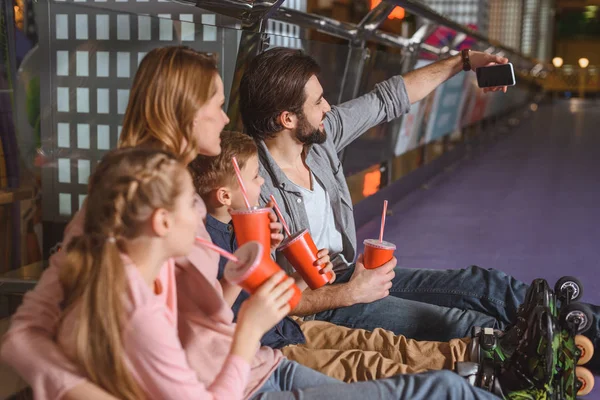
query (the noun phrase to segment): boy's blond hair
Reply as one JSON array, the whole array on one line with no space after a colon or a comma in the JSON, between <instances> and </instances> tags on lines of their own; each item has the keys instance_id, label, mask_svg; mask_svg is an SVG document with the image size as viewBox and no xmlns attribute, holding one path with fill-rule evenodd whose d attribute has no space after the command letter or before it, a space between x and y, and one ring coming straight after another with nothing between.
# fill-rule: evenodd
<instances>
[{"instance_id":1,"label":"boy's blond hair","mask_svg":"<svg viewBox=\"0 0 600 400\"><path fill-rule=\"evenodd\" d=\"M209 156L199 155L193 162L189 164L189 168L192 174L194 185L199 195L207 202L209 195L220 187L231 185L237 185L234 168L231 160L234 155L238 162L240 169L243 169L249 159L259 153L256 144L252 138L247 135L238 132L224 131L221 135L221 153L217 156Z\"/></svg>"}]
</instances>

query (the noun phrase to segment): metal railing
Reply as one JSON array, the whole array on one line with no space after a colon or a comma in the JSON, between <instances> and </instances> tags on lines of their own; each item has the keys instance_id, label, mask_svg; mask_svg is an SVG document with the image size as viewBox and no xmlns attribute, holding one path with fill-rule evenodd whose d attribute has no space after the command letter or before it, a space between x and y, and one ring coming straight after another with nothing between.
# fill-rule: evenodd
<instances>
[{"instance_id":1,"label":"metal railing","mask_svg":"<svg viewBox=\"0 0 600 400\"><path fill-rule=\"evenodd\" d=\"M376 7L371 10L359 24L338 21L330 18L282 7L282 1L229 0L197 0L194 4L200 8L236 18L242 22L242 28L259 30L265 26L264 21L269 18L298 25L303 28L314 29L330 35L348 40L355 45L359 45L366 41L370 41L380 44L415 51L419 48L437 55L456 54L455 50L449 47L441 48L422 44L428 36L418 31L413 37L408 38L382 31L378 29L397 5L425 19L435 26L444 26L452 29L477 41L480 47L488 52L502 55L510 58L512 63L519 68L531 69L540 63L514 49L510 48L490 39L482 34L443 16L428 6L416 0L384 0ZM192 4L192 0L177 0L181 3Z\"/></svg>"}]
</instances>

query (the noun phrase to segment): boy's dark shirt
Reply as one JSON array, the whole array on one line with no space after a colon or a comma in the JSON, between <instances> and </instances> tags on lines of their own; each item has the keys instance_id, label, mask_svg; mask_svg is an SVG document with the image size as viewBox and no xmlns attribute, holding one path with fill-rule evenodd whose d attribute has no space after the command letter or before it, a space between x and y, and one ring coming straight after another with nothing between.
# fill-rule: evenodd
<instances>
[{"instance_id":1,"label":"boy's dark shirt","mask_svg":"<svg viewBox=\"0 0 600 400\"><path fill-rule=\"evenodd\" d=\"M261 340L262 345L278 349L290 345L301 344L305 343L305 338L298 324L292 318L286 317L263 336ZM232 253L238 248L234 233L232 223L226 224L207 214L206 224L206 228L214 244ZM249 296L243 289L232 307L234 314L234 319L236 319L241 305ZM218 280L222 279L227 259L221 257L219 263Z\"/></svg>"}]
</instances>

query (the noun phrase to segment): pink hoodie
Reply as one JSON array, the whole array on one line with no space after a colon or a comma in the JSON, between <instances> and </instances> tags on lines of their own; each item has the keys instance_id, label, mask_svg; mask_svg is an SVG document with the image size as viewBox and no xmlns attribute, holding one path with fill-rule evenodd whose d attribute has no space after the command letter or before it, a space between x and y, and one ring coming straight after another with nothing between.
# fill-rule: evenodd
<instances>
[{"instance_id":1,"label":"pink hoodie","mask_svg":"<svg viewBox=\"0 0 600 400\"><path fill-rule=\"evenodd\" d=\"M223 298L221 286L217 280L218 255L203 248L196 247L186 259L176 261L177 287L170 271L161 271L160 279L164 290L160 297L175 316L179 307L179 335L190 365L196 372L200 382L207 386L225 376L231 376L228 370L239 368L236 360L227 359L235 327L232 311ZM64 262L65 252L61 251L50 257L50 266L42 275L36 287L24 296L23 303L12 317L11 326L4 338L0 352L0 356L5 363L15 369L32 387L36 399L58 399L85 379L77 368L65 355L55 341L61 316L61 305L64 295L59 280L59 268ZM245 397L249 397L265 382L283 357L280 351L261 346L252 362L249 383L245 388ZM80 210L66 228L63 244L68 243L71 238L82 233L84 213ZM211 240L204 226L200 224L197 234Z\"/></svg>"},{"instance_id":2,"label":"pink hoodie","mask_svg":"<svg viewBox=\"0 0 600 400\"><path fill-rule=\"evenodd\" d=\"M122 334L125 352L125 358L133 375L145 390L147 399L238 399L242 397L250 372L250 365L242 358L230 355L208 389L198 381L195 371L190 368L177 334L177 314L166 306L164 299L156 296L137 269L128 258L124 256L129 284L128 295L124 298L126 318ZM77 305L66 314L59 328L57 340L64 352L73 360L76 356L76 339L75 332L81 308ZM162 270L174 278L174 263L171 259Z\"/></svg>"}]
</instances>

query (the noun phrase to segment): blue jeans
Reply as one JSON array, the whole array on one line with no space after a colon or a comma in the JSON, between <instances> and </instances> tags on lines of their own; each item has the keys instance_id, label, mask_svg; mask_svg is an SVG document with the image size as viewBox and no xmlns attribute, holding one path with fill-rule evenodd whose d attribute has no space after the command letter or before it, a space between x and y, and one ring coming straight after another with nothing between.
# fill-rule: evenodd
<instances>
[{"instance_id":1,"label":"blue jeans","mask_svg":"<svg viewBox=\"0 0 600 400\"><path fill-rule=\"evenodd\" d=\"M326 311L316 314L315 319L329 322L346 327L370 330L381 328L415 339L433 341L447 341L451 339L470 336L470 330L472 326L499 328L501 324L494 317L480 312L452 307L445 307L416 300L411 300L390 295L385 298L371 303L354 305ZM399 275L402 275L402 270L397 268L393 285L404 285L408 283L399 279ZM349 271L338 278L337 283L347 282L353 271ZM393 286L389 294L395 293Z\"/></svg>"},{"instance_id":2,"label":"blue jeans","mask_svg":"<svg viewBox=\"0 0 600 400\"><path fill-rule=\"evenodd\" d=\"M494 395L477 388L470 386L466 380L450 371L440 371L411 375L400 375L386 379L348 384L341 382L289 360L284 359L260 390L252 396L251 400L308 399L339 400L354 399L360 400L369 399L404 399L408 400L433 399L498 399Z\"/></svg>"},{"instance_id":3,"label":"blue jeans","mask_svg":"<svg viewBox=\"0 0 600 400\"><path fill-rule=\"evenodd\" d=\"M368 304L360 304L317 314L317 319L355 328L374 329L378 326L418 340L447 341L454 338L468 336L472 326L492 327L502 329L515 320L517 308L524 300L528 285L500 271L472 266L465 269L440 270L396 268L392 287L387 298ZM595 349L600 346L600 307L589 305L594 314L594 325L584 334L594 342ZM593 359L586 366L596 371L600 369L600 352L595 352ZM340 277L339 282L348 281L353 272L349 272Z\"/></svg>"}]
</instances>

